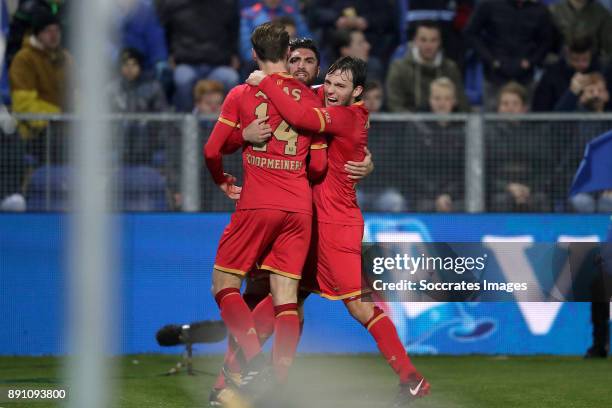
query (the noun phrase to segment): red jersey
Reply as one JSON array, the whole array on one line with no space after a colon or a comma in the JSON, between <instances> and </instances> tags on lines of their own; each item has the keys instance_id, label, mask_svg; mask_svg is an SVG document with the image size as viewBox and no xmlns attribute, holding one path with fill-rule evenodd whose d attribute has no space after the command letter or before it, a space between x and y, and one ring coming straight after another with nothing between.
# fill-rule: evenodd
<instances>
[{"instance_id":1,"label":"red jersey","mask_svg":"<svg viewBox=\"0 0 612 408\"><path fill-rule=\"evenodd\" d=\"M294 126L301 129L325 133L331 136L328 143L328 168L326 176L320 183L313 186L316 217L319 222L347 225L363 225L363 218L357 202L355 188L356 181L349 179L344 167L345 161L362 161L365 155L364 149L367 145L369 122L369 114L362 101L349 106L335 106L324 108L310 108L294 102L281 92L274 88L273 78L266 77L258 87L264 91L286 120Z\"/></svg>"},{"instance_id":2,"label":"red jersey","mask_svg":"<svg viewBox=\"0 0 612 408\"><path fill-rule=\"evenodd\" d=\"M273 136L262 146L246 145L243 150L243 160L244 178L240 200L237 203L237 209L258 209L265 208L312 214L312 193L306 174L306 158L311 147L310 135L296 132L279 114L263 92L257 88L242 84L232 89L224 102L218 122L234 129L241 123L243 127L257 118L268 116L268 123L273 131ZM308 106L318 106L320 102L307 87L287 74L271 74L280 92L286 92L292 99ZM205 152L209 169L216 183L223 182L221 160L215 157L209 158L209 150L217 150L208 145L215 146L220 143L213 139L216 128L207 144ZM311 148L326 147L318 143ZM231 138L231 133L225 132L227 138Z\"/></svg>"}]
</instances>

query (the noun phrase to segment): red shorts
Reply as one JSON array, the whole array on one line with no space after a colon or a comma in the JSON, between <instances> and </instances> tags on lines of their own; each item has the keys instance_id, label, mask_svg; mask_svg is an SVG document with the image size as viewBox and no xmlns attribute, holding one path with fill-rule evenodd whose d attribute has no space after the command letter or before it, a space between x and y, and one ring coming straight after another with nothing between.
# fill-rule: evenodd
<instances>
[{"instance_id":1,"label":"red shorts","mask_svg":"<svg viewBox=\"0 0 612 408\"><path fill-rule=\"evenodd\" d=\"M292 278L300 280L311 237L312 221L312 215L271 209L254 209L250 210L239 210L234 213L220 240L214 267L218 270L238 275L245 276L257 263L261 269Z\"/></svg>"},{"instance_id":2,"label":"red shorts","mask_svg":"<svg viewBox=\"0 0 612 408\"><path fill-rule=\"evenodd\" d=\"M317 293L326 298L333 300L347 299L362 294L362 264L361 252L363 233L363 226L329 224L325 223L316 223L313 227L313 235L311 245L305 267L301 287L305 290Z\"/></svg>"}]
</instances>

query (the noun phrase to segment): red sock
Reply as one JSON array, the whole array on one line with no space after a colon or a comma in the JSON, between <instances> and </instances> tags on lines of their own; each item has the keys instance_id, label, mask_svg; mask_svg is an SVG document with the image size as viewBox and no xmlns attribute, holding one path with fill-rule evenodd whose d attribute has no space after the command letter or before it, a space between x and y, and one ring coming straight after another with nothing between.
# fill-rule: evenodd
<instances>
[{"instance_id":1,"label":"red sock","mask_svg":"<svg viewBox=\"0 0 612 408\"><path fill-rule=\"evenodd\" d=\"M269 295L259 302L253 310L252 314L256 329L262 346L269 337L271 337L274 332L275 326L275 313L271 294Z\"/></svg>"},{"instance_id":2,"label":"red sock","mask_svg":"<svg viewBox=\"0 0 612 408\"><path fill-rule=\"evenodd\" d=\"M275 315L275 338L272 353L273 363L277 381L281 383L286 382L288 375L288 371L293 361L299 339L299 321L297 303L288 303L290 304L279 305L274 307Z\"/></svg>"},{"instance_id":3,"label":"red sock","mask_svg":"<svg viewBox=\"0 0 612 408\"><path fill-rule=\"evenodd\" d=\"M236 342L231 334L228 338L228 346L225 354L224 361L224 366L228 368L231 373L240 373L244 359ZM221 389L226 387L225 376L222 370L221 370L217 377L216 381L213 387L216 389Z\"/></svg>"},{"instance_id":4,"label":"red sock","mask_svg":"<svg viewBox=\"0 0 612 408\"><path fill-rule=\"evenodd\" d=\"M395 327L391 320L385 315L382 309L375 307L373 316L364 325L375 340L380 351L386 359L388 363L399 377L401 383L407 382L412 374L417 371L411 362L400 340Z\"/></svg>"},{"instance_id":5,"label":"red sock","mask_svg":"<svg viewBox=\"0 0 612 408\"><path fill-rule=\"evenodd\" d=\"M269 338L273 332L274 326L274 312L271 297L268 295L262 296L258 294L246 293L242 296L247 305L252 312L256 330L260 339L260 344L263 345L265 340L262 341L262 337ZM239 373L244 363L244 358L233 336L228 336L228 347L225 354L224 361L224 366L228 368L231 373ZM221 389L225 388L225 376L221 370L214 385L214 389ZM266 319L262 316L266 311L270 316ZM258 310L254 310L259 303L263 304Z\"/></svg>"},{"instance_id":6,"label":"red sock","mask_svg":"<svg viewBox=\"0 0 612 408\"><path fill-rule=\"evenodd\" d=\"M243 352L245 358L248 362L255 356L260 353L261 349L257 333L251 312L241 296L239 290L235 288L227 288L218 292L215 299L220 309L222 318L228 330L235 339L238 345Z\"/></svg>"}]
</instances>

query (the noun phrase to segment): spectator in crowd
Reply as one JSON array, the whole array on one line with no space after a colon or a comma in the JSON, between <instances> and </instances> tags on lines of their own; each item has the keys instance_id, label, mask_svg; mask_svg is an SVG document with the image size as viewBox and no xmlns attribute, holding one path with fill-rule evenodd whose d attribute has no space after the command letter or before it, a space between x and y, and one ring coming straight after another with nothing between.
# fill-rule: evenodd
<instances>
[{"instance_id":1,"label":"spectator in crowd","mask_svg":"<svg viewBox=\"0 0 612 408\"><path fill-rule=\"evenodd\" d=\"M42 14L36 16L33 22L33 34L25 41L20 51L16 54L10 67L9 74L13 113L36 113L47 114L64 112L68 108L69 76L73 63L71 55L61 45L61 30L57 17L51 14ZM21 123L19 128L21 136L27 140L28 151L37 159L41 160L44 156L46 138L39 137L49 123L45 121L36 120Z\"/></svg>"},{"instance_id":2,"label":"spectator in crowd","mask_svg":"<svg viewBox=\"0 0 612 408\"><path fill-rule=\"evenodd\" d=\"M565 93L574 79L586 73L600 70L600 66L598 58L593 54L593 42L591 37L579 37L571 40L564 48L564 57L556 63L546 68L542 77L536 87L533 98L532 110L538 112L553 111L557 103Z\"/></svg>"},{"instance_id":3,"label":"spectator in crowd","mask_svg":"<svg viewBox=\"0 0 612 408\"><path fill-rule=\"evenodd\" d=\"M205 80L199 80L194 89L194 98L195 104L193 114L213 115L219 115L225 95L223 84L217 81Z\"/></svg>"},{"instance_id":4,"label":"spectator in crowd","mask_svg":"<svg viewBox=\"0 0 612 408\"><path fill-rule=\"evenodd\" d=\"M601 113L605 111L606 106L610 100L605 79L601 73L596 72L588 74L577 73L573 76L569 87L555 106L555 111L573 112L573 111Z\"/></svg>"},{"instance_id":5,"label":"spectator in crowd","mask_svg":"<svg viewBox=\"0 0 612 408\"><path fill-rule=\"evenodd\" d=\"M479 1L465 29L466 40L472 45L483 62L485 78L484 91L484 104L486 110L494 110L499 91L502 86L510 81L516 81L529 89L533 81L534 69L541 64L552 46L553 32L553 27L550 14L545 6L537 1L511 0L502 0L498 1Z\"/></svg>"},{"instance_id":6,"label":"spectator in crowd","mask_svg":"<svg viewBox=\"0 0 612 408\"><path fill-rule=\"evenodd\" d=\"M297 26L294 18L288 15L284 15L286 16L282 16L272 19L276 22L282 24L289 35L291 41L292 40L298 38Z\"/></svg>"},{"instance_id":7,"label":"spectator in crowd","mask_svg":"<svg viewBox=\"0 0 612 408\"><path fill-rule=\"evenodd\" d=\"M447 77L454 83L457 94L457 105L459 111L469 111L469 106L463 87L463 83L460 71L455 63L444 56L441 47L441 35L439 27L433 22L422 22L416 30L412 47L404 58L392 62L388 74L386 84L389 110L393 112L414 111L426 109L429 102L429 91L431 82L440 77Z\"/></svg>"},{"instance_id":8,"label":"spectator in crowd","mask_svg":"<svg viewBox=\"0 0 612 408\"><path fill-rule=\"evenodd\" d=\"M64 0L20 0L16 10L10 22L9 34L7 40L5 58L8 67L12 62L13 58L22 47L25 38L27 40L32 33L33 20L36 16L45 15L52 15L56 16L62 27L62 31L65 31L64 21L67 14Z\"/></svg>"},{"instance_id":9,"label":"spectator in crowd","mask_svg":"<svg viewBox=\"0 0 612 408\"><path fill-rule=\"evenodd\" d=\"M366 108L368 109L369 113L376 113L381 111L383 106L384 96L383 88L380 82L376 81L368 81L365 86L363 96L363 100Z\"/></svg>"},{"instance_id":10,"label":"spectator in crowd","mask_svg":"<svg viewBox=\"0 0 612 408\"><path fill-rule=\"evenodd\" d=\"M117 2L118 12L115 16L114 24L117 35L114 37L116 41L112 45L111 53L114 62L119 63L121 51L127 48L137 49L143 58L142 70L146 72L151 71L155 73L156 78L166 86L171 85L172 79L172 72L168 63L168 53L165 34L155 10L150 0L134 0L130 2Z\"/></svg>"},{"instance_id":11,"label":"spectator in crowd","mask_svg":"<svg viewBox=\"0 0 612 408\"><path fill-rule=\"evenodd\" d=\"M334 34L336 30L359 30L364 32L369 43L377 45L372 49L372 55L376 57L386 65L391 54L398 44L399 32L399 20L396 15L396 1L402 0L381 0L377 1L365 0L310 0L306 9L311 27L316 28L315 36L323 47L333 43ZM333 50L324 50L328 60L332 60Z\"/></svg>"},{"instance_id":12,"label":"spectator in crowd","mask_svg":"<svg viewBox=\"0 0 612 408\"><path fill-rule=\"evenodd\" d=\"M375 57L370 56L371 46L364 35L363 31L355 29L349 30L341 29L336 31L334 38L334 46L335 52L334 59L347 56L363 59L367 64L367 77L369 80L384 81L384 69L380 60Z\"/></svg>"},{"instance_id":13,"label":"spectator in crowd","mask_svg":"<svg viewBox=\"0 0 612 408\"><path fill-rule=\"evenodd\" d=\"M573 38L580 37L592 37L594 42L593 47L595 54L605 57L606 60L612 56L612 18L609 11L596 0L562 0L549 6L553 21L554 22L557 48L562 44L570 43Z\"/></svg>"},{"instance_id":14,"label":"spectator in crowd","mask_svg":"<svg viewBox=\"0 0 612 408\"><path fill-rule=\"evenodd\" d=\"M474 0L410 0L406 11L405 20L407 24L408 32L408 38L413 38L419 23L425 21L435 21L440 28L442 36L442 42L446 56L454 61L462 71L466 50L466 46L463 34L463 30L470 16L474 6Z\"/></svg>"},{"instance_id":15,"label":"spectator in crowd","mask_svg":"<svg viewBox=\"0 0 612 408\"><path fill-rule=\"evenodd\" d=\"M174 63L175 105L178 111L189 112L193 107L193 85L200 79L208 79L220 81L227 90L238 84L239 76L237 71L239 67L238 50L238 30L239 20L237 0L157 0L157 11L162 25L165 29L169 48L171 61Z\"/></svg>"},{"instance_id":16,"label":"spectator in crowd","mask_svg":"<svg viewBox=\"0 0 612 408\"><path fill-rule=\"evenodd\" d=\"M408 176L410 180L412 197L417 212L446 212L461 211L463 207L464 181L464 149L465 131L462 123L443 120L433 122L429 121L416 122L416 136L411 149L412 158L411 162L412 168ZM433 80L430 84L428 111L436 114L445 115L452 113L457 107L457 90L453 81L445 76Z\"/></svg>"},{"instance_id":17,"label":"spectator in crowd","mask_svg":"<svg viewBox=\"0 0 612 408\"><path fill-rule=\"evenodd\" d=\"M548 181L546 174L550 174L547 157L551 153L546 145L546 141L541 134L541 128L531 123L525 123L515 119L492 122L486 141L486 156L489 205L490 211L501 212L540 212L549 210L549 199L544 192ZM498 100L497 112L501 114L517 115L528 113L528 92L523 86L515 82L510 82L501 88Z\"/></svg>"},{"instance_id":18,"label":"spectator in crowd","mask_svg":"<svg viewBox=\"0 0 612 408\"><path fill-rule=\"evenodd\" d=\"M290 5L284 4L283 0L263 0L242 10L240 20L240 55L243 62L248 62L252 60L251 49L252 48L250 39L252 33L256 27L266 22L271 21L284 16L288 16L292 18L294 22L293 26L296 28L298 37L313 37L303 17L297 9Z\"/></svg>"},{"instance_id":19,"label":"spectator in crowd","mask_svg":"<svg viewBox=\"0 0 612 408\"><path fill-rule=\"evenodd\" d=\"M556 110L570 112L585 112L603 113L610 99L605 79L602 74L596 72L588 74L580 74L574 77L569 88L556 106ZM560 161L559 167L575 168L585 146L588 141L609 129L608 122L580 122L577 128L577 133L573 139L571 144L565 147L565 153ZM570 198L570 208L578 212L612 212L612 191L603 191L597 194L580 193ZM562 169L557 172L561 173Z\"/></svg>"},{"instance_id":20,"label":"spectator in crowd","mask_svg":"<svg viewBox=\"0 0 612 408\"><path fill-rule=\"evenodd\" d=\"M136 113L159 112L167 111L168 107L161 84L153 78L142 72L144 57L137 49L127 48L121 52L120 78L110 84L108 91L112 110L121 113ZM124 162L131 164L145 164L149 165L153 163L154 155L163 150L165 144L162 138L163 130L159 123L153 123L129 119L120 123L122 130L122 141L124 156Z\"/></svg>"}]
</instances>

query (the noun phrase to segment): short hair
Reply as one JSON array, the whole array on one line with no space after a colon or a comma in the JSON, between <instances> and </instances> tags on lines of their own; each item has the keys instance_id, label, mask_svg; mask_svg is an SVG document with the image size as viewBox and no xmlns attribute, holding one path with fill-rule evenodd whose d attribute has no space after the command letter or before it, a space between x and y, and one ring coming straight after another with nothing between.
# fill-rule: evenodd
<instances>
[{"instance_id":1,"label":"short hair","mask_svg":"<svg viewBox=\"0 0 612 408\"><path fill-rule=\"evenodd\" d=\"M577 36L572 38L568 42L567 47L568 51L572 53L576 53L580 54L592 51L594 47L594 42L592 36Z\"/></svg>"},{"instance_id":2,"label":"short hair","mask_svg":"<svg viewBox=\"0 0 612 408\"><path fill-rule=\"evenodd\" d=\"M413 37L416 37L419 28L425 28L430 29L437 30L441 38L442 35L441 28L439 24L435 21L431 20L424 20L416 23L416 25L414 29Z\"/></svg>"},{"instance_id":3,"label":"short hair","mask_svg":"<svg viewBox=\"0 0 612 408\"><path fill-rule=\"evenodd\" d=\"M605 78L601 73L597 72L591 72L593 73L586 74L585 77L585 82L584 86L588 86L593 85L599 83L603 83L604 86L606 86L606 82Z\"/></svg>"},{"instance_id":4,"label":"short hair","mask_svg":"<svg viewBox=\"0 0 612 408\"><path fill-rule=\"evenodd\" d=\"M328 69L327 74L331 74L337 71L341 73L348 72L352 72L352 82L355 89L358 85L364 87L367 74L367 67L366 62L358 58L348 56L342 57L335 61ZM355 99L360 100L363 93Z\"/></svg>"},{"instance_id":5,"label":"short hair","mask_svg":"<svg viewBox=\"0 0 612 408\"><path fill-rule=\"evenodd\" d=\"M526 105L528 104L528 93L526 88L522 85L514 81L509 82L500 89L498 97L498 103L503 94L508 93L512 94L517 95L523 104Z\"/></svg>"},{"instance_id":6,"label":"short hair","mask_svg":"<svg viewBox=\"0 0 612 408\"><path fill-rule=\"evenodd\" d=\"M439 77L435 79L430 83L430 92L431 94L431 89L435 86L437 86L443 88L450 89L455 97L456 99L457 95L457 91L456 86L452 80L447 77Z\"/></svg>"},{"instance_id":7,"label":"short hair","mask_svg":"<svg viewBox=\"0 0 612 408\"><path fill-rule=\"evenodd\" d=\"M355 32L362 32L361 30L353 29L337 29L333 34L332 40L333 48L337 56L339 57L341 48L348 47L351 45L352 39L352 34Z\"/></svg>"},{"instance_id":8,"label":"short hair","mask_svg":"<svg viewBox=\"0 0 612 408\"><path fill-rule=\"evenodd\" d=\"M254 50L259 60L263 61L274 62L285 61L287 54L287 50L289 43L289 35L285 30L285 26L277 22L267 22L256 27L251 36L251 42Z\"/></svg>"},{"instance_id":9,"label":"short hair","mask_svg":"<svg viewBox=\"0 0 612 408\"><path fill-rule=\"evenodd\" d=\"M272 20L276 23L283 25L283 27L290 26L297 28L297 25L295 20L292 16L288 15L284 15L275 18Z\"/></svg>"},{"instance_id":10,"label":"short hair","mask_svg":"<svg viewBox=\"0 0 612 408\"><path fill-rule=\"evenodd\" d=\"M199 80L196 84L193 91L194 99L196 101L200 100L202 96L208 93L219 93L224 94L225 92L224 86L221 82L213 80Z\"/></svg>"},{"instance_id":11,"label":"short hair","mask_svg":"<svg viewBox=\"0 0 612 408\"><path fill-rule=\"evenodd\" d=\"M318 65L320 62L320 52L315 42L310 38L297 38L289 41L289 47L291 52L301 48L304 49L308 49L312 51L315 55Z\"/></svg>"},{"instance_id":12,"label":"short hair","mask_svg":"<svg viewBox=\"0 0 612 408\"><path fill-rule=\"evenodd\" d=\"M141 68L143 67L144 57L142 53L138 50L134 48L130 47L125 47L127 48L122 49L120 53L120 64L125 64L128 60L132 59L136 61Z\"/></svg>"},{"instance_id":13,"label":"short hair","mask_svg":"<svg viewBox=\"0 0 612 408\"><path fill-rule=\"evenodd\" d=\"M364 87L364 93L374 90L381 89L379 90L383 90L382 84L377 80L373 80L371 81L367 81Z\"/></svg>"}]
</instances>

